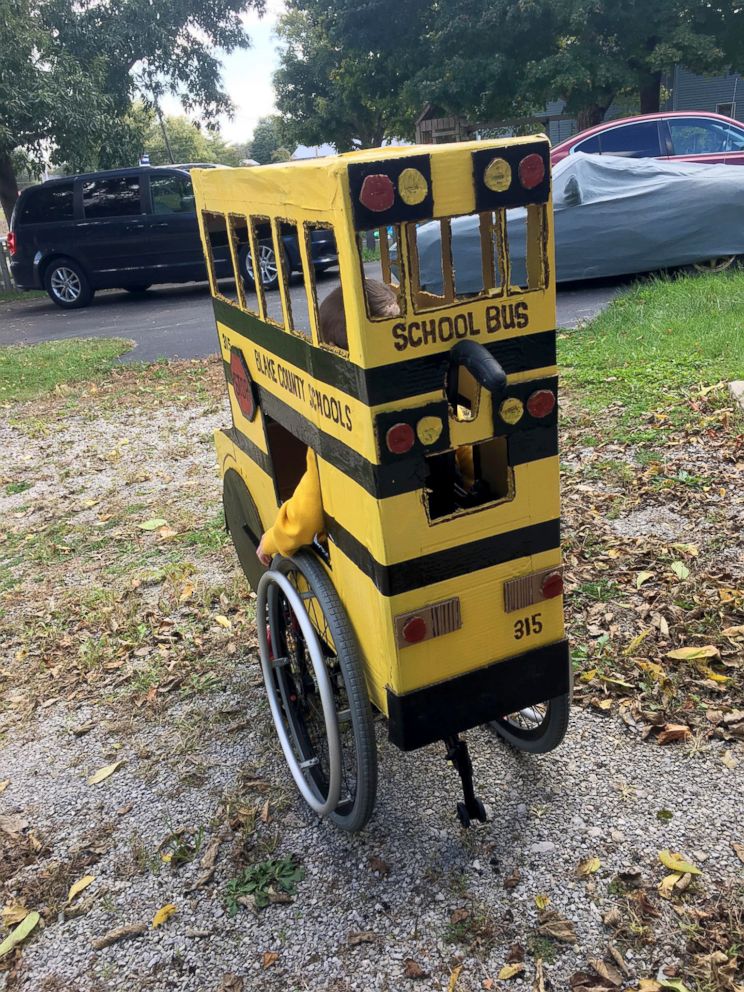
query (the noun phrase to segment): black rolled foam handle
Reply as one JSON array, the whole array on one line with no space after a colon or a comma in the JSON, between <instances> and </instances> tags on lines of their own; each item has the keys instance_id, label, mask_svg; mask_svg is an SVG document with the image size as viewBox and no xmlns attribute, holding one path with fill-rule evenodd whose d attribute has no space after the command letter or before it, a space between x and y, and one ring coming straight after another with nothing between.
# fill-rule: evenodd
<instances>
[{"instance_id":1,"label":"black rolled foam handle","mask_svg":"<svg viewBox=\"0 0 744 992\"><path fill-rule=\"evenodd\" d=\"M449 363L446 380L446 389L448 402L454 409L458 404L458 380L457 371L463 365L481 386L492 394L494 409L506 390L507 377L501 365L482 344L469 340L464 340L457 343L449 352Z\"/></svg>"}]
</instances>

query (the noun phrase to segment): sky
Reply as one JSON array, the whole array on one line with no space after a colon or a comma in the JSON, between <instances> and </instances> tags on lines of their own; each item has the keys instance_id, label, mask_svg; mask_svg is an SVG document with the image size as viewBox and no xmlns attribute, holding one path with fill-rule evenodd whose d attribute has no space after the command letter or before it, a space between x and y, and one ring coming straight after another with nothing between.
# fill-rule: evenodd
<instances>
[{"instance_id":1,"label":"sky","mask_svg":"<svg viewBox=\"0 0 744 992\"><path fill-rule=\"evenodd\" d=\"M265 15L260 19L252 10L242 17L251 41L251 47L223 56L223 84L235 107L234 118L223 117L220 121L221 134L230 142L244 142L249 140L258 119L272 113L274 109L273 72L278 67L277 42L274 32L279 15L283 9L282 0L268 0ZM167 114L176 115L185 113L177 98L169 97L162 101L163 111Z\"/></svg>"}]
</instances>

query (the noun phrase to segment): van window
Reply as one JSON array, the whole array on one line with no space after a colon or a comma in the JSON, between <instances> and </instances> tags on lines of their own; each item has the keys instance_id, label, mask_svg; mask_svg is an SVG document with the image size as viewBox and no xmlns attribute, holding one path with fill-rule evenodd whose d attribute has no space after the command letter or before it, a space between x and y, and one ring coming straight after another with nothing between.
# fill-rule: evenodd
<instances>
[{"instance_id":1,"label":"van window","mask_svg":"<svg viewBox=\"0 0 744 992\"><path fill-rule=\"evenodd\" d=\"M141 213L140 190L139 176L117 176L83 181L83 205L86 219L137 215Z\"/></svg>"},{"instance_id":2,"label":"van window","mask_svg":"<svg viewBox=\"0 0 744 992\"><path fill-rule=\"evenodd\" d=\"M190 179L184 176L171 175L150 175L150 182L153 214L191 213L195 212L195 203L193 191Z\"/></svg>"},{"instance_id":3,"label":"van window","mask_svg":"<svg viewBox=\"0 0 744 992\"><path fill-rule=\"evenodd\" d=\"M67 220L73 220L73 186L72 182L39 187L25 194L21 213L19 219L23 223L40 223Z\"/></svg>"}]
</instances>

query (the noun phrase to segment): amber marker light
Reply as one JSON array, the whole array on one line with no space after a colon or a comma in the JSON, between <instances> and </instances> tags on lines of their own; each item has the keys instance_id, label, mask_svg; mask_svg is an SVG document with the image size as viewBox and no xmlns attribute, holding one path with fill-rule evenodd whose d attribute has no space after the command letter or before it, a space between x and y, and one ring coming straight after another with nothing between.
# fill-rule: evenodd
<instances>
[{"instance_id":1,"label":"amber marker light","mask_svg":"<svg viewBox=\"0 0 744 992\"><path fill-rule=\"evenodd\" d=\"M503 401L499 408L499 417L506 423L510 425L514 425L520 421L524 412L524 403L514 396Z\"/></svg>"},{"instance_id":2,"label":"amber marker light","mask_svg":"<svg viewBox=\"0 0 744 992\"><path fill-rule=\"evenodd\" d=\"M543 180L545 176L545 164L541 155L533 153L526 156L521 161L518 168L518 174L521 185L526 189L530 190L538 186Z\"/></svg>"},{"instance_id":3,"label":"amber marker light","mask_svg":"<svg viewBox=\"0 0 744 992\"><path fill-rule=\"evenodd\" d=\"M436 443L439 439L442 433L444 426L442 419L436 416L425 416L420 419L416 426L416 431L419 441L426 446Z\"/></svg>"},{"instance_id":4,"label":"amber marker light","mask_svg":"<svg viewBox=\"0 0 744 992\"><path fill-rule=\"evenodd\" d=\"M553 598L559 595L563 592L563 580L560 572L551 572L543 580L541 588L543 596L547 599Z\"/></svg>"},{"instance_id":5,"label":"amber marker light","mask_svg":"<svg viewBox=\"0 0 744 992\"><path fill-rule=\"evenodd\" d=\"M549 389L538 390L531 394L527 401L527 409L531 416L535 418L543 418L549 415L553 411L556 401L555 393L550 390Z\"/></svg>"},{"instance_id":6,"label":"amber marker light","mask_svg":"<svg viewBox=\"0 0 744 992\"><path fill-rule=\"evenodd\" d=\"M386 434L386 443L389 451L396 454L404 454L411 450L415 442L415 436L414 431L411 425L404 423L399 423L389 428Z\"/></svg>"}]
</instances>

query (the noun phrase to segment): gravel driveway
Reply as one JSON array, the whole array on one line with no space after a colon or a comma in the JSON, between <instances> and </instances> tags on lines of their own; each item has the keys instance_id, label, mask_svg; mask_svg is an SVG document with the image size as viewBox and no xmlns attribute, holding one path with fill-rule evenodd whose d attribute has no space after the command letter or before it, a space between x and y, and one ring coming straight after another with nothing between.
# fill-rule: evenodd
<instances>
[{"instance_id":1,"label":"gravel driveway","mask_svg":"<svg viewBox=\"0 0 744 992\"><path fill-rule=\"evenodd\" d=\"M655 742L641 710L626 709L598 687L596 670L583 672L567 738L558 750L541 758L513 753L483 728L468 734L478 791L490 809L490 821L464 832L454 817L460 782L437 746L406 755L390 746L379 723L380 786L374 819L361 835L344 836L310 815L289 780L269 718L256 657L253 603L222 530L211 431L227 417L221 371L217 362L118 372L108 382L9 410L0 421L0 445L7 454L0 495L0 899L9 925L31 910L42 918L21 949L0 959L2 992L244 992L252 990L315 992L513 989L585 992L621 988L707 992L740 988L743 765L736 730L744 716L731 705L699 712L709 729L685 730L679 743ZM569 582L575 589L588 532L581 515L607 487L569 433L566 497ZM577 591L572 637L575 647L601 641L597 656L634 635L618 603L584 607ZM296 869L295 890L257 911L239 884L251 871L276 871ZM654 540L637 527L638 500L611 524L626 529L617 547ZM690 682L690 697L723 699L719 682ZM684 856L692 870L674 873L658 859L661 851ZM709 540L720 558L719 533L699 532L701 562ZM631 569L626 597L643 600ZM720 457L709 443L696 471L713 471L702 459ZM120 939L101 949L92 944L115 930ZM112 772L97 785L87 780L104 767ZM723 647L722 661L735 666L735 651ZM652 608L665 612L660 583ZM155 928L152 919L165 906L167 919ZM629 653L616 647L613 665Z\"/></svg>"}]
</instances>

